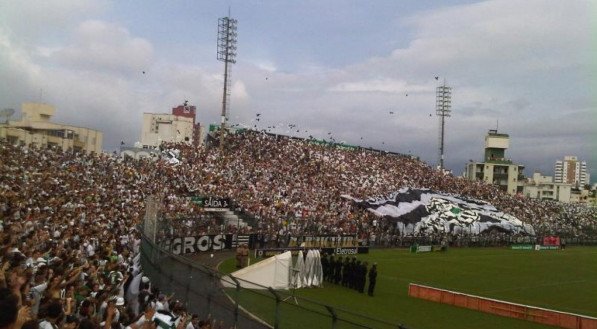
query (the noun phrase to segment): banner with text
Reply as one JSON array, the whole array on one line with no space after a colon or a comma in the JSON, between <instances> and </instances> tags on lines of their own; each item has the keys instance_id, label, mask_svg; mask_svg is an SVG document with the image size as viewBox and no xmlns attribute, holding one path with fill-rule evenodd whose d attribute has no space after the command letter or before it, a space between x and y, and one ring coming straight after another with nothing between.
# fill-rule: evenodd
<instances>
[{"instance_id":1,"label":"banner with text","mask_svg":"<svg viewBox=\"0 0 597 329\"><path fill-rule=\"evenodd\" d=\"M207 196L191 196L189 198L192 203L194 203L203 208L220 209L228 209L231 203L229 198L205 197Z\"/></svg>"},{"instance_id":2,"label":"banner with text","mask_svg":"<svg viewBox=\"0 0 597 329\"><path fill-rule=\"evenodd\" d=\"M214 251L227 249L231 249L233 244L233 234L221 234L219 235L214 235L194 236L174 238L162 242L162 248L177 255L197 253L199 252Z\"/></svg>"},{"instance_id":3,"label":"banner with text","mask_svg":"<svg viewBox=\"0 0 597 329\"><path fill-rule=\"evenodd\" d=\"M343 255L341 256L350 255L365 254L369 253L369 246L361 246L357 247L347 247L325 248L306 248L300 247L278 248L265 248L255 249L255 258L265 258L280 254L290 250L295 257L301 249L304 253L305 252L310 249L316 249L320 250L322 254L333 255Z\"/></svg>"},{"instance_id":4,"label":"banner with text","mask_svg":"<svg viewBox=\"0 0 597 329\"><path fill-rule=\"evenodd\" d=\"M291 237L288 246L291 247L304 247L308 248L312 247L321 248L352 247L358 247L358 240L356 236L348 235L340 236L342 235L323 235L321 236L305 236Z\"/></svg>"}]
</instances>

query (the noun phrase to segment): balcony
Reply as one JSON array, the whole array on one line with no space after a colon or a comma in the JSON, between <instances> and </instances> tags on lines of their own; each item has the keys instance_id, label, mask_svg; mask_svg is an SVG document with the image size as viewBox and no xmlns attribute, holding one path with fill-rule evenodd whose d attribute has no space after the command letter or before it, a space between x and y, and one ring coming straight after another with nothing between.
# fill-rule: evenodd
<instances>
[{"instance_id":1,"label":"balcony","mask_svg":"<svg viewBox=\"0 0 597 329\"><path fill-rule=\"evenodd\" d=\"M486 159L485 163L500 164L512 164L512 160L511 159L497 158L499 159L494 158L492 158Z\"/></svg>"}]
</instances>

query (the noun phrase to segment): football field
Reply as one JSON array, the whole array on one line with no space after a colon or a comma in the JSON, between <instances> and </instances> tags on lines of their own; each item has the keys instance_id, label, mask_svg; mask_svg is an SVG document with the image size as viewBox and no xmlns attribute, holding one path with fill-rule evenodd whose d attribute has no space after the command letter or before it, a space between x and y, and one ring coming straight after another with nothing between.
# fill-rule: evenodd
<instances>
[{"instance_id":1,"label":"football field","mask_svg":"<svg viewBox=\"0 0 597 329\"><path fill-rule=\"evenodd\" d=\"M336 308L363 314L369 317L393 323L400 323L411 329L456 328L547 328L551 327L520 320L507 318L443 304L408 297L408 283L415 283L516 303L590 316L597 317L597 247L569 247L565 250L512 250L505 248L452 248L445 252L420 253L414 254L404 249L373 249L369 254L356 256L358 260L378 263L378 279L374 298L338 285L326 283L323 288L299 289L295 291L297 296L327 304ZM301 322L309 327L331 328L326 318L307 311L309 302L299 299L302 310L292 311L290 305L282 311L283 323L294 323ZM246 293L241 302L245 308L270 322L271 308L262 306L268 302L258 301ZM231 260L224 262L221 270L231 272L233 264ZM371 326L376 327L372 320Z\"/></svg>"}]
</instances>

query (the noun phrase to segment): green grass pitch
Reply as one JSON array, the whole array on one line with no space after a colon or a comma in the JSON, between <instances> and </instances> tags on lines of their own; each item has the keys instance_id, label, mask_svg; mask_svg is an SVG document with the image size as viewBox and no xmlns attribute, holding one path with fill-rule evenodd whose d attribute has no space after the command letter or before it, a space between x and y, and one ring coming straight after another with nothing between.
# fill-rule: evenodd
<instances>
[{"instance_id":1,"label":"green grass pitch","mask_svg":"<svg viewBox=\"0 0 597 329\"><path fill-rule=\"evenodd\" d=\"M553 328L525 321L506 318L438 303L415 299L408 296L408 283L416 283L491 298L561 311L597 317L597 247L569 247L565 250L548 251L512 250L505 248L451 248L446 253L438 252L413 254L403 249L373 249L368 255L358 255L357 259L378 263L378 279L375 296L371 297L343 287L327 283L323 288L298 289L295 295L346 310L360 313L372 318L394 323L401 323L411 329L488 328ZM306 327L331 328L330 318L322 315L327 312L323 308L311 305L308 301L299 299L300 308L291 303L283 306L280 315L281 328L302 328ZM261 293L244 291L239 298L241 305L267 321L273 321L273 302ZM220 268L224 272L233 272L234 259L224 261ZM376 327L385 327L370 321L360 319L354 321ZM357 328L346 323L336 328ZM340 312L339 317L351 317Z\"/></svg>"}]
</instances>

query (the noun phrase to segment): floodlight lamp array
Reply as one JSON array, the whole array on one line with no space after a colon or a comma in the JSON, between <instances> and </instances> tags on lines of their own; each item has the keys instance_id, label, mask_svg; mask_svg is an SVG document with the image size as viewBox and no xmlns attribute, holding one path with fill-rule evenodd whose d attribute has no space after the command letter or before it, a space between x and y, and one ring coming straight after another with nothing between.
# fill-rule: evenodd
<instances>
[{"instance_id":1,"label":"floodlight lamp array","mask_svg":"<svg viewBox=\"0 0 597 329\"><path fill-rule=\"evenodd\" d=\"M237 20L227 17L218 19L218 26L217 59L220 61L232 63L236 63L237 25Z\"/></svg>"},{"instance_id":2,"label":"floodlight lamp array","mask_svg":"<svg viewBox=\"0 0 597 329\"><path fill-rule=\"evenodd\" d=\"M445 86L440 86L436 88L436 116L450 117L451 109L451 92L452 88L444 85Z\"/></svg>"}]
</instances>

